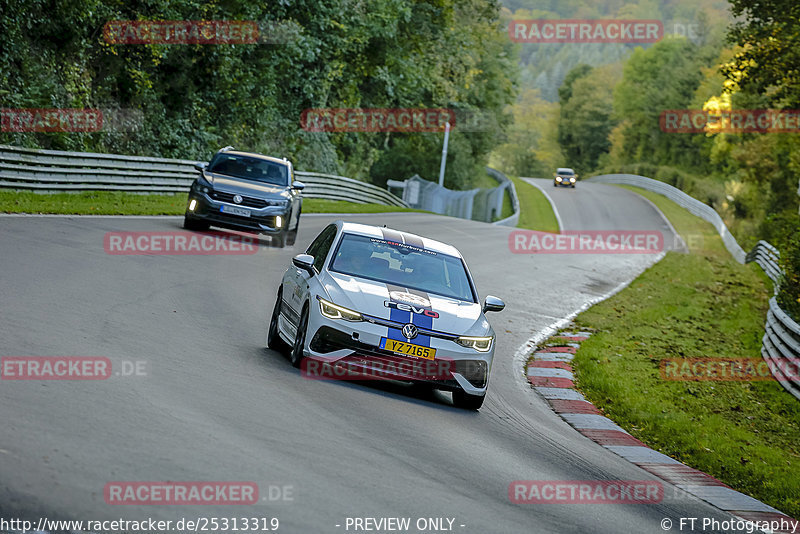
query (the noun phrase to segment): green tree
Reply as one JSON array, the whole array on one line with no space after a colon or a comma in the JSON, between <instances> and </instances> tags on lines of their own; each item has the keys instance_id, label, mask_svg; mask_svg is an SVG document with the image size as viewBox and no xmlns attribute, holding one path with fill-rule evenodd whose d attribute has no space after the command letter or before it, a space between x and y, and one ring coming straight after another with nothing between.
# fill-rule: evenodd
<instances>
[{"instance_id":1,"label":"green tree","mask_svg":"<svg viewBox=\"0 0 800 534\"><path fill-rule=\"evenodd\" d=\"M731 82L746 92L767 96L769 102L780 107L796 108L800 103L800 71L797 67L800 63L800 4L793 0L729 0L733 15L739 19L729 30L729 41L741 47L733 61L722 70Z\"/></svg>"},{"instance_id":2,"label":"green tree","mask_svg":"<svg viewBox=\"0 0 800 534\"><path fill-rule=\"evenodd\" d=\"M615 64L592 69L579 66L568 74L564 84L559 90L560 100L560 119L558 127L558 140L568 164L583 174L595 169L601 156L608 152L611 144L609 134L616 124L614 117L614 88L621 75L621 65Z\"/></svg>"}]
</instances>

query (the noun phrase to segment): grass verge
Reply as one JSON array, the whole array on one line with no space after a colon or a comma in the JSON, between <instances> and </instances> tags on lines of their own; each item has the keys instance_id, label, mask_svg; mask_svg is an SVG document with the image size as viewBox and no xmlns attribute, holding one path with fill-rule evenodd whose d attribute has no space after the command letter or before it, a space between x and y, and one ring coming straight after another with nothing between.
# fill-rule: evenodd
<instances>
[{"instance_id":1,"label":"grass verge","mask_svg":"<svg viewBox=\"0 0 800 534\"><path fill-rule=\"evenodd\" d=\"M43 194L25 191L0 191L0 213L72 214L93 215L184 215L187 195L183 193L174 195L164 194L138 194L121 192L101 191ZM348 202L317 199L303 199L303 213L371 213L394 212L418 212L422 211L407 208L374 204L360 204Z\"/></svg>"},{"instance_id":2,"label":"grass verge","mask_svg":"<svg viewBox=\"0 0 800 534\"><path fill-rule=\"evenodd\" d=\"M508 177L513 181L518 197L520 208L520 217L517 227L526 229L556 233L560 232L557 220L549 202L542 192L537 188L522 180L517 177Z\"/></svg>"},{"instance_id":3,"label":"grass verge","mask_svg":"<svg viewBox=\"0 0 800 534\"><path fill-rule=\"evenodd\" d=\"M577 387L611 419L654 449L712 475L733 487L793 516L800 517L800 403L776 382L666 381L660 377L659 362L666 358L760 358L760 345L771 286L755 264L740 265L731 258L712 226L658 194L631 188L654 202L689 244L690 254L668 252L663 260L646 271L625 290L579 315L575 325L598 331L582 344L574 360Z\"/></svg>"}]
</instances>

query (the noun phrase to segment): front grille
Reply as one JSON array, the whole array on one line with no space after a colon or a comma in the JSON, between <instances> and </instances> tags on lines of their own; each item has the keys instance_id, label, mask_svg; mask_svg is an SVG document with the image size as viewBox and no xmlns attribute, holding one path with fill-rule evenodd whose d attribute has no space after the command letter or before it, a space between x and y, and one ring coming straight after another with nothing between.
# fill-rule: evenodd
<instances>
[{"instance_id":1,"label":"front grille","mask_svg":"<svg viewBox=\"0 0 800 534\"><path fill-rule=\"evenodd\" d=\"M270 203L264 199L242 195L242 201L239 205L247 207L250 207L259 209L268 206ZM224 202L235 204L233 200L235 194L221 191L214 191L209 194L214 200Z\"/></svg>"},{"instance_id":2,"label":"front grille","mask_svg":"<svg viewBox=\"0 0 800 534\"><path fill-rule=\"evenodd\" d=\"M260 231L263 230L261 224L271 228L275 227L275 216L263 217L245 217L212 210L205 211L207 219L212 225L216 222L222 224L230 224L239 227L244 227Z\"/></svg>"},{"instance_id":3,"label":"front grille","mask_svg":"<svg viewBox=\"0 0 800 534\"><path fill-rule=\"evenodd\" d=\"M363 358L380 365L390 366L408 358L398 355L393 352L355 340L349 335L331 327L323 326L315 334L310 344L312 350L319 353L326 354L337 350L346 349L355 351L354 355L341 361L345 366L351 361ZM488 367L486 362L482 360L455 360L455 372L460 373L475 387L482 388L486 386L488 375ZM442 361L437 358L436 362L445 367L434 367L433 375L417 377L429 382L435 382L437 387L444 387L448 389L459 389L456 381L450 378L449 373L441 371L441 369L452 369L447 361ZM418 364L425 364L418 359L412 358Z\"/></svg>"},{"instance_id":4,"label":"front grille","mask_svg":"<svg viewBox=\"0 0 800 534\"><path fill-rule=\"evenodd\" d=\"M327 326L323 326L319 328L311 342L310 347L313 351L325 354L338 350L345 349L356 351L360 355L375 357L381 357L394 356L394 353L353 339L345 333Z\"/></svg>"}]
</instances>

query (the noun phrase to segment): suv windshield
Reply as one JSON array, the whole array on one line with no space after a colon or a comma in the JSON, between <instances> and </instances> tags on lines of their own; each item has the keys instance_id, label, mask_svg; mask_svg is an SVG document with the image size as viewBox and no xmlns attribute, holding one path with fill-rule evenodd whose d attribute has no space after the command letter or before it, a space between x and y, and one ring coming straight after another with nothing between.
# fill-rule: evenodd
<instances>
[{"instance_id":1,"label":"suv windshield","mask_svg":"<svg viewBox=\"0 0 800 534\"><path fill-rule=\"evenodd\" d=\"M460 258L408 245L371 237L345 233L342 238L331 264L330 270L336 272L365 278L423 291L468 302L476 302L472 287L464 265Z\"/></svg>"},{"instance_id":2,"label":"suv windshield","mask_svg":"<svg viewBox=\"0 0 800 534\"><path fill-rule=\"evenodd\" d=\"M215 173L272 184L284 186L288 185L288 167L282 164L254 157L223 153L216 156L207 171Z\"/></svg>"}]
</instances>

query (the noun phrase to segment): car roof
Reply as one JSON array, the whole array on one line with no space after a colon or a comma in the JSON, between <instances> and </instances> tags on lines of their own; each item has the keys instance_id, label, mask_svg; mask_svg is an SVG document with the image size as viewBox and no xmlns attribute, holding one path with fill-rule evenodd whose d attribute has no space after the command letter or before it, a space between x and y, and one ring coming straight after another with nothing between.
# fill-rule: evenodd
<instances>
[{"instance_id":1,"label":"car roof","mask_svg":"<svg viewBox=\"0 0 800 534\"><path fill-rule=\"evenodd\" d=\"M423 249L462 258L461 254L454 246L422 236L385 227L381 227L343 221L336 221L341 227L343 232L388 240L401 241L402 243L423 248Z\"/></svg>"},{"instance_id":2,"label":"car roof","mask_svg":"<svg viewBox=\"0 0 800 534\"><path fill-rule=\"evenodd\" d=\"M574 173L574 170L570 168L558 168L556 172L573 173Z\"/></svg>"},{"instance_id":3,"label":"car roof","mask_svg":"<svg viewBox=\"0 0 800 534\"><path fill-rule=\"evenodd\" d=\"M264 155L256 153L252 153L240 151L230 150L222 151L220 153L228 154L244 156L257 158L284 165L290 165L289 161L274 157Z\"/></svg>"}]
</instances>

